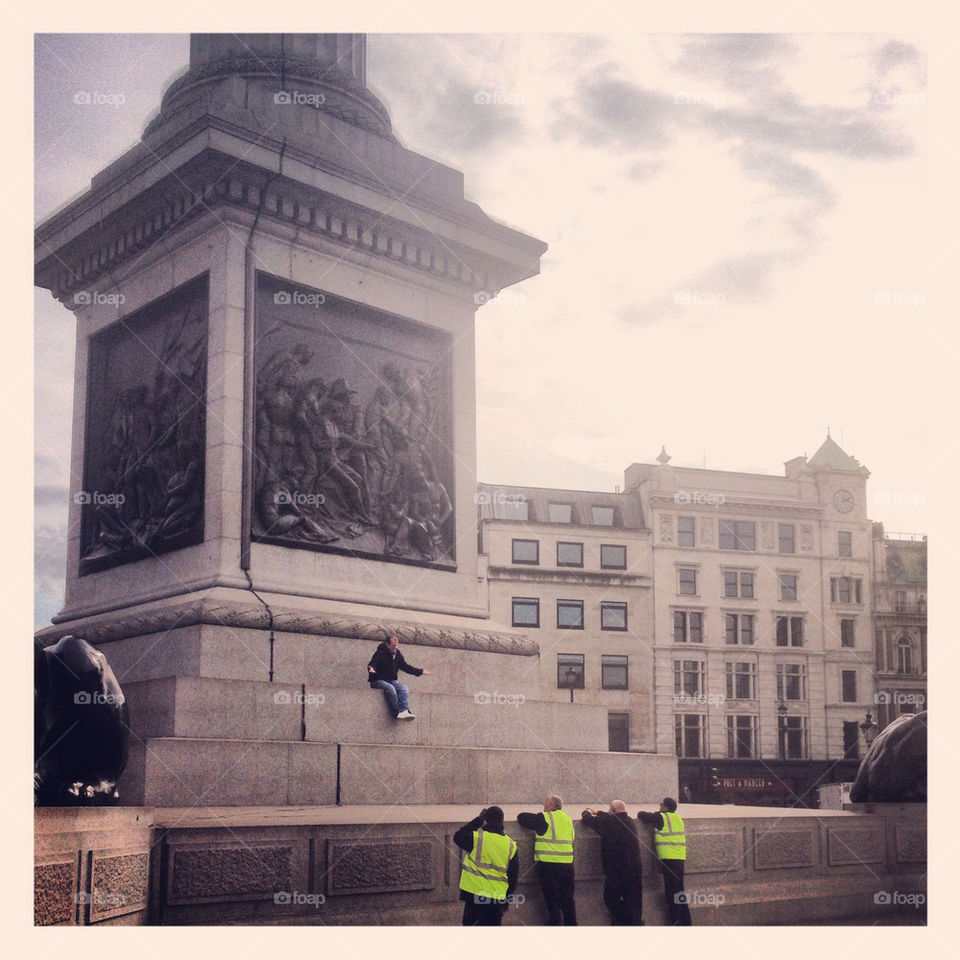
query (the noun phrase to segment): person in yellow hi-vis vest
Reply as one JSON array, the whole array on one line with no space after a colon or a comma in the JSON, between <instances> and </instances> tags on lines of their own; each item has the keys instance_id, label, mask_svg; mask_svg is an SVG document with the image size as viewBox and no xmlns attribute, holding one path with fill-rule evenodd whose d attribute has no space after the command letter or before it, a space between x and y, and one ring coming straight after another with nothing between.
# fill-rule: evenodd
<instances>
[{"instance_id":1,"label":"person in yellow hi-vis vest","mask_svg":"<svg viewBox=\"0 0 960 960\"><path fill-rule=\"evenodd\" d=\"M497 805L482 809L477 817L457 830L453 837L454 843L464 851L460 880L460 898L464 903L462 925L501 925L502 916L513 896L518 879L517 843L504 833L503 812Z\"/></svg>"},{"instance_id":2,"label":"person in yellow hi-vis vest","mask_svg":"<svg viewBox=\"0 0 960 960\"><path fill-rule=\"evenodd\" d=\"M520 826L535 831L534 859L550 925L577 925L574 891L575 884L573 851L574 839L574 829L571 819L562 809L562 798L551 794L544 801L542 813L520 813L517 818Z\"/></svg>"},{"instance_id":3,"label":"person in yellow hi-vis vest","mask_svg":"<svg viewBox=\"0 0 960 960\"><path fill-rule=\"evenodd\" d=\"M687 896L684 890L684 870L686 855L686 839L683 819L677 812L677 800L666 796L661 802L658 813L638 812L637 817L642 822L653 826L655 851L661 865L668 916L671 925L692 925Z\"/></svg>"}]
</instances>

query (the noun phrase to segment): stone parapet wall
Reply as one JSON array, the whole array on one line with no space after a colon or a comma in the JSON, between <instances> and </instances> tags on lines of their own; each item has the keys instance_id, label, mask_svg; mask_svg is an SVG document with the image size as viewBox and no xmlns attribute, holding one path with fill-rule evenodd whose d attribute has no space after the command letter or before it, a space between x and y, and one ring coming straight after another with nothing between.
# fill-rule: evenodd
<instances>
[{"instance_id":1,"label":"stone parapet wall","mask_svg":"<svg viewBox=\"0 0 960 960\"><path fill-rule=\"evenodd\" d=\"M451 835L476 812L472 807L362 806L201 811L179 808L115 808L111 810L37 810L36 817L37 924L147 923L176 924L363 925L458 925L462 908L458 901L459 855ZM699 807L685 814L689 854L685 884L695 925L825 924L848 921L911 924L926 922L925 806L890 806L864 813ZM566 803L576 825L577 912L581 924L607 925L598 837L576 822L583 803ZM516 904L506 914L506 925L538 925L545 919L532 859L533 835L517 826L519 806L505 807L507 832L518 841L521 877ZM644 881L644 920L649 926L665 923L662 885L648 829L641 828ZM652 809L650 802L627 804Z\"/></svg>"}]
</instances>

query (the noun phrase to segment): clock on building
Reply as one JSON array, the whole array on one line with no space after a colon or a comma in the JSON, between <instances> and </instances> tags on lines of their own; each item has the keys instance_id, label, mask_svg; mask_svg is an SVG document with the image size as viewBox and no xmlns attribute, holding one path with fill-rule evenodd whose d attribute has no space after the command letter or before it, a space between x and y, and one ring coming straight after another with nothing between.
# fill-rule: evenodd
<instances>
[{"instance_id":1,"label":"clock on building","mask_svg":"<svg viewBox=\"0 0 960 960\"><path fill-rule=\"evenodd\" d=\"M834 494L833 499L833 503L835 507L839 512L846 513L852 509L855 501L853 496L847 489L839 489Z\"/></svg>"}]
</instances>

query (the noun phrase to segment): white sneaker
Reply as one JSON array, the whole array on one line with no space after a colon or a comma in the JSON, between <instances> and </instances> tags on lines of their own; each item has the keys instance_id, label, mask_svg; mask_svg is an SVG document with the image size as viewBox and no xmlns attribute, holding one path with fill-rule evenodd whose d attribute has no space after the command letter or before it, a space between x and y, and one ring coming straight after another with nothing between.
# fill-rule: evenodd
<instances>
[{"instance_id":1,"label":"white sneaker","mask_svg":"<svg viewBox=\"0 0 960 960\"><path fill-rule=\"evenodd\" d=\"M416 718L409 710L401 710L397 715L397 719L411 720Z\"/></svg>"}]
</instances>

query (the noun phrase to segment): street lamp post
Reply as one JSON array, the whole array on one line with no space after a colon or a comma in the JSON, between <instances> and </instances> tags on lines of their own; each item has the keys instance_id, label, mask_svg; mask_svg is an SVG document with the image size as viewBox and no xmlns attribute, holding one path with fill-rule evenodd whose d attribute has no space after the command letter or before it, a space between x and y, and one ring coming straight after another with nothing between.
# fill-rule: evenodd
<instances>
[{"instance_id":1,"label":"street lamp post","mask_svg":"<svg viewBox=\"0 0 960 960\"><path fill-rule=\"evenodd\" d=\"M877 734L877 725L873 719L871 712L868 711L864 721L859 724L860 728L867 751L869 750Z\"/></svg>"},{"instance_id":2,"label":"street lamp post","mask_svg":"<svg viewBox=\"0 0 960 960\"><path fill-rule=\"evenodd\" d=\"M782 700L777 708L778 722L779 746L779 756L781 760L786 760L786 741L787 717L788 709Z\"/></svg>"},{"instance_id":3,"label":"street lamp post","mask_svg":"<svg viewBox=\"0 0 960 960\"><path fill-rule=\"evenodd\" d=\"M572 668L568 668L564 674L565 682L569 689L570 702L573 703L574 699L573 693L578 677L577 671Z\"/></svg>"}]
</instances>

